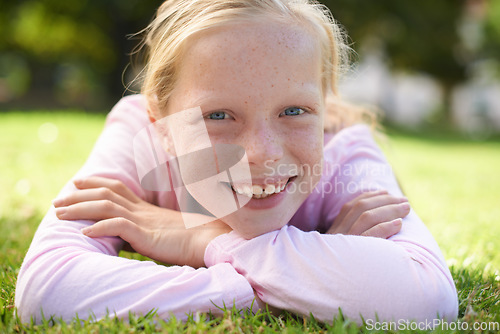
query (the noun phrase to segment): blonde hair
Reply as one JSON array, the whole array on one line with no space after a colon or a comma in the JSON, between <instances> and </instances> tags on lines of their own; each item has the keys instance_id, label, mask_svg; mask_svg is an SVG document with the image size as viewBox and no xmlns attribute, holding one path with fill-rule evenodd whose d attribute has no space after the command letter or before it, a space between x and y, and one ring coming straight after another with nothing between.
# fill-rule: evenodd
<instances>
[{"instance_id":1,"label":"blonde hair","mask_svg":"<svg viewBox=\"0 0 500 334\"><path fill-rule=\"evenodd\" d=\"M339 99L338 88L338 78L347 69L350 49L342 30L336 22L327 7L315 1L303 0L167 0L160 6L154 19L143 32L145 36L140 47L147 50L147 64L142 73L143 81L141 92L146 98L151 112L155 115L166 109L170 96L175 86L184 46L189 37L199 32L226 24L257 19L267 18L284 22L301 24L320 40L322 56L322 85L327 97L326 104L325 130L336 132L341 128L352 124L368 120L369 123L375 124L375 119L372 112L349 104Z\"/></svg>"}]
</instances>

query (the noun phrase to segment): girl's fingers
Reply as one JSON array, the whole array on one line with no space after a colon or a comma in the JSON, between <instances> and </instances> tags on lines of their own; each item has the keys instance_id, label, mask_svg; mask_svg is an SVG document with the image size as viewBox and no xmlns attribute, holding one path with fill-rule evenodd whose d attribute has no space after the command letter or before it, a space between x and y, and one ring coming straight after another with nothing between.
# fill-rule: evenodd
<instances>
[{"instance_id":1,"label":"girl's fingers","mask_svg":"<svg viewBox=\"0 0 500 334\"><path fill-rule=\"evenodd\" d=\"M70 206L77 203L96 201L105 200L113 202L129 210L132 210L132 204L129 200L125 198L108 188L104 187L96 188L85 189L73 192L65 197L56 199L53 202L53 204L56 208L66 206Z\"/></svg>"},{"instance_id":2,"label":"girl's fingers","mask_svg":"<svg viewBox=\"0 0 500 334\"><path fill-rule=\"evenodd\" d=\"M388 222L381 223L374 226L361 234L363 236L367 236L387 239L388 238L394 235L400 231L402 227L402 220L403 219L399 218L392 221Z\"/></svg>"},{"instance_id":3,"label":"girl's fingers","mask_svg":"<svg viewBox=\"0 0 500 334\"><path fill-rule=\"evenodd\" d=\"M379 190L377 191L365 192L358 196L352 200L345 204L344 204L335 220L337 222L344 222L343 225L346 225L345 219L347 215L351 213L351 211L355 209L356 206L359 206L359 202L375 196L386 195L388 191L384 190ZM355 219L351 221L351 225L355 220ZM331 229L330 227L331 231L335 224L334 223Z\"/></svg>"},{"instance_id":4,"label":"girl's fingers","mask_svg":"<svg viewBox=\"0 0 500 334\"><path fill-rule=\"evenodd\" d=\"M141 199L133 192L122 182L118 180L114 179L96 176L92 176L85 178L81 179L77 179L73 181L75 185L78 189L104 188L108 188L117 194L134 203L138 202Z\"/></svg>"},{"instance_id":5,"label":"girl's fingers","mask_svg":"<svg viewBox=\"0 0 500 334\"><path fill-rule=\"evenodd\" d=\"M90 226L86 227L81 230L84 235L94 238L96 237L115 236L119 237L130 244L130 246L135 249L134 245L145 244L147 240L143 240L146 236L146 231L127 219L119 217L120 218L114 218L102 220Z\"/></svg>"},{"instance_id":6,"label":"girl's fingers","mask_svg":"<svg viewBox=\"0 0 500 334\"><path fill-rule=\"evenodd\" d=\"M93 201L77 203L66 207L61 207L56 209L56 215L59 219L68 220L93 220L95 221L119 217L123 217L129 219L133 218L131 212L125 208L112 201L106 200L96 200L98 201Z\"/></svg>"},{"instance_id":7,"label":"girl's fingers","mask_svg":"<svg viewBox=\"0 0 500 334\"><path fill-rule=\"evenodd\" d=\"M153 237L150 231L144 229L127 219L119 217L120 218L114 218L102 220L90 226L86 227L81 230L83 234L89 237L96 238L94 237L116 236L127 242L131 250L146 256L151 256L152 251L151 246L153 243Z\"/></svg>"},{"instance_id":8,"label":"girl's fingers","mask_svg":"<svg viewBox=\"0 0 500 334\"><path fill-rule=\"evenodd\" d=\"M379 207L363 212L352 226L348 234L361 235L366 231L382 223L406 217L410 211L410 206L408 202L402 202L404 203L392 204L386 205Z\"/></svg>"},{"instance_id":9,"label":"girl's fingers","mask_svg":"<svg viewBox=\"0 0 500 334\"><path fill-rule=\"evenodd\" d=\"M346 204L347 206L351 206L360 201L361 200L372 197L382 195L386 195L388 194L387 190L375 190L377 191L364 192Z\"/></svg>"},{"instance_id":10,"label":"girl's fingers","mask_svg":"<svg viewBox=\"0 0 500 334\"><path fill-rule=\"evenodd\" d=\"M387 191L378 191L374 192L370 192L362 194L343 206L333 225L327 233L333 233L354 234L356 233L351 233L353 226L363 214L377 208L407 202L407 198L397 197L387 194ZM387 221L390 219L384 219L383 221ZM360 233L365 231L366 229L360 231ZM370 225L368 228L372 227L374 225Z\"/></svg>"},{"instance_id":11,"label":"girl's fingers","mask_svg":"<svg viewBox=\"0 0 500 334\"><path fill-rule=\"evenodd\" d=\"M359 216L363 213L370 210L381 207L389 205L404 203L408 202L407 198L402 197L398 197L386 194L380 194L365 198L361 198L357 201L351 206L350 215Z\"/></svg>"},{"instance_id":12,"label":"girl's fingers","mask_svg":"<svg viewBox=\"0 0 500 334\"><path fill-rule=\"evenodd\" d=\"M377 208L395 204L406 203L408 200L402 197L397 197L390 195L386 194L382 194L360 199L351 205L345 217L346 222L354 223L362 214L366 212Z\"/></svg>"}]
</instances>

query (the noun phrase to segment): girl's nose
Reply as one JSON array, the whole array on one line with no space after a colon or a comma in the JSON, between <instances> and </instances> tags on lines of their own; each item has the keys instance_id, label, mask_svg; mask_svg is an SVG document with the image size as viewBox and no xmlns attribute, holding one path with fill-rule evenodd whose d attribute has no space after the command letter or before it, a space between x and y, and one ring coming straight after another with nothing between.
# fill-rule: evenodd
<instances>
[{"instance_id":1,"label":"girl's nose","mask_svg":"<svg viewBox=\"0 0 500 334\"><path fill-rule=\"evenodd\" d=\"M266 164L277 162L283 157L283 148L281 143L281 139L278 133L267 124L262 124L266 122L260 122L252 129L248 129L251 131L245 131L245 134L243 146L245 147L246 152L250 165L263 166L267 166Z\"/></svg>"}]
</instances>

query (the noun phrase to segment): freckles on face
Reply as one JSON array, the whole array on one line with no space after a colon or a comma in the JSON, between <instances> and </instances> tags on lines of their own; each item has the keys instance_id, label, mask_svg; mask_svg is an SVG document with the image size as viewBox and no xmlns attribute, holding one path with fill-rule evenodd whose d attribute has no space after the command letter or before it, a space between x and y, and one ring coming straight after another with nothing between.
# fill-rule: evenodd
<instances>
[{"instance_id":1,"label":"freckles on face","mask_svg":"<svg viewBox=\"0 0 500 334\"><path fill-rule=\"evenodd\" d=\"M276 171L279 166L314 166L322 163L324 99L321 84L321 65L320 48L316 40L304 28L273 22L260 22L218 27L199 34L187 43L179 73L179 79L169 101L169 114L200 106L204 116L211 143L224 143L242 146L245 150L251 170L251 186L258 186L263 191L269 184L271 188L283 182L289 187L293 182L309 184L307 190L294 192L287 190L280 194L276 193L264 198L249 196L253 199L240 210L224 218L227 224L247 237L251 237L277 229L285 225L307 197L320 176L291 174L275 172L271 181L267 181L265 173L270 166ZM261 204L279 197L274 204ZM257 196L262 192L257 189L253 194ZM217 119L210 118L216 112Z\"/></svg>"},{"instance_id":2,"label":"freckles on face","mask_svg":"<svg viewBox=\"0 0 500 334\"><path fill-rule=\"evenodd\" d=\"M304 86L321 84L321 68L318 53L319 45L304 28L292 27L276 23L259 22L254 24L238 24L211 29L195 36L187 44L180 67L179 80L174 91L178 92L195 100L198 96L197 89L221 94L238 99L239 103L244 102L249 107L263 103L265 98L278 98L287 90L300 88Z\"/></svg>"}]
</instances>

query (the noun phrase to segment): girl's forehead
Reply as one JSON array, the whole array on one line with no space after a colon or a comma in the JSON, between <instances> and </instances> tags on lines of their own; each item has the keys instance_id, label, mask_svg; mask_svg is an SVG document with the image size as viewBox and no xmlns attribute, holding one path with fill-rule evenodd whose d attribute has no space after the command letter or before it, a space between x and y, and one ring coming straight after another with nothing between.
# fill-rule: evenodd
<instances>
[{"instance_id":1,"label":"girl's forehead","mask_svg":"<svg viewBox=\"0 0 500 334\"><path fill-rule=\"evenodd\" d=\"M289 25L279 22L265 21L258 23L249 22L228 24L207 30L193 37L187 46L187 53L191 55L196 55L200 61L223 57L227 60L237 60L240 62L250 61L255 57L264 58L269 57L285 59L291 56L303 56L311 61L320 59L320 48L318 42L307 29L299 25Z\"/></svg>"},{"instance_id":2,"label":"girl's forehead","mask_svg":"<svg viewBox=\"0 0 500 334\"><path fill-rule=\"evenodd\" d=\"M306 29L270 22L258 24L243 24L227 25L204 31L193 38L185 49L180 62L179 75L172 97L172 107L174 111L202 104L201 101L213 101L223 97L225 102L244 100L251 104L270 104L276 101L287 101L298 96L308 96L317 101L321 95L321 58L317 42Z\"/></svg>"}]
</instances>

